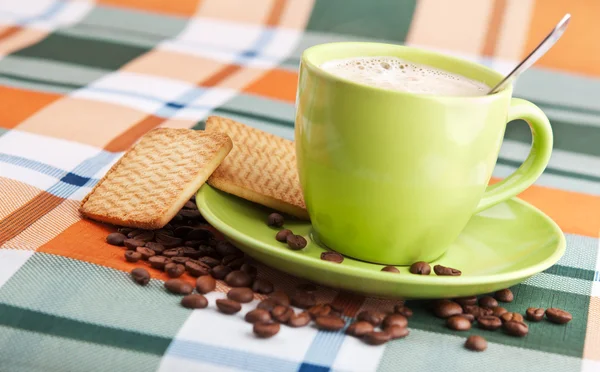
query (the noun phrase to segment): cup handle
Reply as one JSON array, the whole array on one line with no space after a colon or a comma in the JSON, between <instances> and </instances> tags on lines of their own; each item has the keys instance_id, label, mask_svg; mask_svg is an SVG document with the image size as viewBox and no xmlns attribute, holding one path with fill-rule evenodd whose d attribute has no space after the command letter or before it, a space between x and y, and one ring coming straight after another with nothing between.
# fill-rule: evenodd
<instances>
[{"instance_id":1,"label":"cup handle","mask_svg":"<svg viewBox=\"0 0 600 372\"><path fill-rule=\"evenodd\" d=\"M528 123L532 133L532 145L528 156L521 166L512 174L501 181L487 187L474 213L477 213L499 203L516 195L523 191L534 183L539 177L545 169L549 161L553 145L553 133L548 118L537 106L530 102L522 99L512 98L508 114L508 122L517 119L523 119Z\"/></svg>"}]
</instances>

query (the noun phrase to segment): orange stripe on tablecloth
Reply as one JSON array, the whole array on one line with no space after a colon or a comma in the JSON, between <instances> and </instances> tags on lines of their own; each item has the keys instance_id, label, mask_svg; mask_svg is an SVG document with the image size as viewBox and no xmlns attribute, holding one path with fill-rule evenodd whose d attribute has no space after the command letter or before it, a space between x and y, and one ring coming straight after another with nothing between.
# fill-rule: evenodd
<instances>
[{"instance_id":1,"label":"orange stripe on tablecloth","mask_svg":"<svg viewBox=\"0 0 600 372\"><path fill-rule=\"evenodd\" d=\"M4 86L0 86L0 127L11 129L15 127L44 107L61 98L61 95L51 93L39 92L23 89Z\"/></svg>"},{"instance_id":2,"label":"orange stripe on tablecloth","mask_svg":"<svg viewBox=\"0 0 600 372\"><path fill-rule=\"evenodd\" d=\"M15 34L21 30L21 28L17 26L9 26L0 31L0 40L11 36Z\"/></svg>"},{"instance_id":3,"label":"orange stripe on tablecloth","mask_svg":"<svg viewBox=\"0 0 600 372\"><path fill-rule=\"evenodd\" d=\"M7 178L0 177L0 190L2 190L2 199L0 202L0 219L7 217L37 195L43 192L41 189L19 181Z\"/></svg>"},{"instance_id":4,"label":"orange stripe on tablecloth","mask_svg":"<svg viewBox=\"0 0 600 372\"><path fill-rule=\"evenodd\" d=\"M494 56L498 40L500 30L503 20L507 4L507 0L494 0L490 18L482 51L482 55L487 56Z\"/></svg>"},{"instance_id":5,"label":"orange stripe on tablecloth","mask_svg":"<svg viewBox=\"0 0 600 372\"><path fill-rule=\"evenodd\" d=\"M166 119L152 115L151 114L135 124L122 134L115 138L104 147L105 151L115 152L119 152L127 150L132 145L143 135L150 130L160 125Z\"/></svg>"},{"instance_id":6,"label":"orange stripe on tablecloth","mask_svg":"<svg viewBox=\"0 0 600 372\"><path fill-rule=\"evenodd\" d=\"M237 65L227 65L217 72L208 78L199 83L200 86L207 87L213 87L217 85L228 77L240 70L241 70L241 66Z\"/></svg>"},{"instance_id":7,"label":"orange stripe on tablecloth","mask_svg":"<svg viewBox=\"0 0 600 372\"><path fill-rule=\"evenodd\" d=\"M265 74L265 75L244 89L245 92L256 94L266 97L285 101L293 103L296 97L296 90L298 78L298 74L295 72L278 69L274 69Z\"/></svg>"},{"instance_id":8,"label":"orange stripe on tablecloth","mask_svg":"<svg viewBox=\"0 0 600 372\"><path fill-rule=\"evenodd\" d=\"M271 11L265 23L266 26L274 26L278 25L280 21L286 4L286 0L274 0L273 5L271 9Z\"/></svg>"},{"instance_id":9,"label":"orange stripe on tablecloth","mask_svg":"<svg viewBox=\"0 0 600 372\"><path fill-rule=\"evenodd\" d=\"M190 16L194 14L201 0L175 0L171 1L163 0L99 0L98 3L103 4L132 8L146 11L150 11L158 13L170 14L184 16Z\"/></svg>"},{"instance_id":10,"label":"orange stripe on tablecloth","mask_svg":"<svg viewBox=\"0 0 600 372\"><path fill-rule=\"evenodd\" d=\"M586 335L583 353L583 358L598 361L600 361L600 298L596 297L591 297L589 306L587 327L586 328Z\"/></svg>"}]
</instances>

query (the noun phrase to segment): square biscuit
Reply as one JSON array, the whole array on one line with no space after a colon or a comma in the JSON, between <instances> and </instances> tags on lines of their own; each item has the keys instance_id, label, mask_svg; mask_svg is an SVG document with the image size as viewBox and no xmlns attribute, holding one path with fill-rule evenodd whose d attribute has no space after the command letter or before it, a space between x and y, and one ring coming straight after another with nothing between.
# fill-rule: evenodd
<instances>
[{"instance_id":1,"label":"square biscuit","mask_svg":"<svg viewBox=\"0 0 600 372\"><path fill-rule=\"evenodd\" d=\"M226 118L211 115L206 122L206 133L222 133L227 135L233 140L233 149L208 179L208 184L220 190L273 209L305 220L309 219L305 204L297 170L295 146L293 142L277 136Z\"/></svg>"},{"instance_id":2,"label":"square biscuit","mask_svg":"<svg viewBox=\"0 0 600 372\"><path fill-rule=\"evenodd\" d=\"M82 201L79 210L81 214L91 219L116 225L147 229L159 229L167 224L202 185L230 151L232 147L232 141L227 135L218 133L209 133L187 129L159 128L148 132L129 150L113 166Z\"/></svg>"}]
</instances>

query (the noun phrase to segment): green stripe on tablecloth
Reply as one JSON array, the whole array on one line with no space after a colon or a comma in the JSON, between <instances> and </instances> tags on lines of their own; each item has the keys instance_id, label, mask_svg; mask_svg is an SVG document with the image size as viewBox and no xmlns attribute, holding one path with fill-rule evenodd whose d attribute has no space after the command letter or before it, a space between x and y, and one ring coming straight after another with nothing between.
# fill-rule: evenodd
<instances>
[{"instance_id":1,"label":"green stripe on tablecloth","mask_svg":"<svg viewBox=\"0 0 600 372\"><path fill-rule=\"evenodd\" d=\"M545 270L544 273L556 275L578 279L592 281L595 274L595 270L588 270L571 267L559 265L555 265Z\"/></svg>"},{"instance_id":2,"label":"green stripe on tablecloth","mask_svg":"<svg viewBox=\"0 0 600 372\"><path fill-rule=\"evenodd\" d=\"M0 73L0 84L20 88L55 93L65 94L80 88L78 84L66 83L50 82L46 79L30 78L4 73Z\"/></svg>"},{"instance_id":3,"label":"green stripe on tablecloth","mask_svg":"<svg viewBox=\"0 0 600 372\"><path fill-rule=\"evenodd\" d=\"M560 265L567 266L589 270L596 270L597 255L600 254L598 248L600 245L600 241L598 238L594 238L573 234L565 234L567 248L564 254L557 263Z\"/></svg>"},{"instance_id":4,"label":"green stripe on tablecloth","mask_svg":"<svg viewBox=\"0 0 600 372\"><path fill-rule=\"evenodd\" d=\"M18 328L0 325L0 370L8 372L52 372L79 371L92 372L117 371L138 372L156 371L161 361L161 354L133 350L132 347L140 349L148 344L144 338L139 335L133 338L131 334L120 335L116 334L111 339L105 338L99 343L95 341L103 334L101 329L78 325L79 328L63 328L68 324L58 324L52 319L36 314L32 317L23 311L24 317L19 320L20 313L16 311L11 315L18 323ZM30 331L31 323L38 325L41 331ZM0 322L4 322L4 311L0 310ZM78 333L77 337L65 337L63 333L72 333L68 336ZM90 332L100 331L100 336ZM124 341L129 341L129 345L123 345ZM53 322L41 324L44 320ZM114 344L107 343L110 339Z\"/></svg>"},{"instance_id":5,"label":"green stripe on tablecloth","mask_svg":"<svg viewBox=\"0 0 600 372\"><path fill-rule=\"evenodd\" d=\"M572 178L594 182L600 182L600 177L573 172L561 170L559 169L555 169L551 167L547 167L544 172L547 174L551 174L564 177ZM523 163L521 162L515 161L507 159L500 158L496 159L498 164L506 165L517 168Z\"/></svg>"}]
</instances>

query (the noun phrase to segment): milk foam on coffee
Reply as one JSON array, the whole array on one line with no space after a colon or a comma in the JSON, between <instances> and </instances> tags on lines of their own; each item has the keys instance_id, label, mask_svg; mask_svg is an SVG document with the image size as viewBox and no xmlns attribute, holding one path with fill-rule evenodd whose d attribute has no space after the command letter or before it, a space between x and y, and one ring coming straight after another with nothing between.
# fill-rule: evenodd
<instances>
[{"instance_id":1,"label":"milk foam on coffee","mask_svg":"<svg viewBox=\"0 0 600 372\"><path fill-rule=\"evenodd\" d=\"M337 76L359 83L385 89L403 91L418 94L453 96L479 96L484 95L489 91L489 87L483 83L452 73L425 65L413 63L396 57L386 56L378 56L374 57L362 57L334 60L323 63L320 67L324 70Z\"/></svg>"}]
</instances>

